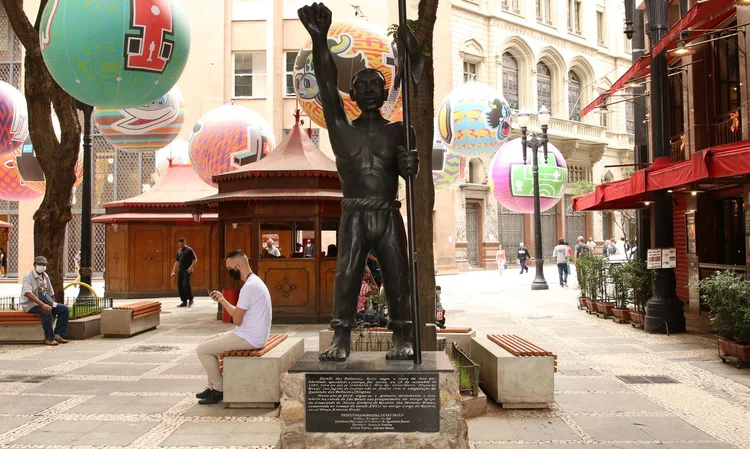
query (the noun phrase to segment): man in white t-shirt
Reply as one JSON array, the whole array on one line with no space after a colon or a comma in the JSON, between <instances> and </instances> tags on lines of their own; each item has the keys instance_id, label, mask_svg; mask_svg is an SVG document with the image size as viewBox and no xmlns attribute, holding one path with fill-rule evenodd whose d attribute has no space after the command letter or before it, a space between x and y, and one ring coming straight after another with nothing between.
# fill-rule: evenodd
<instances>
[{"instance_id":1,"label":"man in white t-shirt","mask_svg":"<svg viewBox=\"0 0 750 449\"><path fill-rule=\"evenodd\" d=\"M236 250L229 253L226 258L226 266L232 279L245 281L240 291L237 306L233 305L226 300L220 292L214 291L210 293L211 298L222 305L223 309L232 317L235 327L232 331L215 336L200 344L196 349L198 357L205 369L208 377L207 387L203 392L196 394L200 404L215 404L223 400L223 378L219 365L219 356L224 352L234 350L246 350L262 348L267 342L270 331L272 315L271 297L268 289L261 279L252 272L246 255L240 250Z\"/></svg>"}]
</instances>

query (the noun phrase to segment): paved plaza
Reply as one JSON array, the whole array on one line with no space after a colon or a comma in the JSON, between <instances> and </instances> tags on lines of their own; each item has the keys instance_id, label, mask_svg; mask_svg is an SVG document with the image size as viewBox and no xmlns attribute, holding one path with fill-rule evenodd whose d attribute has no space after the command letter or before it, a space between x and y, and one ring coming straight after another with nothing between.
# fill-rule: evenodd
<instances>
[{"instance_id":1,"label":"paved plaza","mask_svg":"<svg viewBox=\"0 0 750 449\"><path fill-rule=\"evenodd\" d=\"M520 277L513 269L500 278L495 272L478 271L452 276L438 276L449 326L470 325L480 333L514 333L558 354L559 370L555 378L556 404L546 411L505 411L491 405L488 415L468 421L472 447L512 449L592 448L605 449L713 449L750 448L750 369L740 370L719 362L714 339L709 334L653 335L589 315L576 308L576 289L556 287L554 266L546 272L551 285L547 292L530 292L533 271ZM162 324L157 330L127 339L90 339L52 348L39 345L0 346L0 448L87 448L274 447L279 437L278 410L230 410L217 406L198 406L193 393L203 390L205 380L194 350L197 344L210 335L230 329L229 325L216 321L216 306L206 298L198 298L193 309L177 309L178 299L163 300ZM317 351L317 331L325 325L274 325L272 332L305 337L305 350ZM0 287L0 295L17 294L21 287L7 283ZM660 376L646 383L644 376Z\"/></svg>"}]
</instances>

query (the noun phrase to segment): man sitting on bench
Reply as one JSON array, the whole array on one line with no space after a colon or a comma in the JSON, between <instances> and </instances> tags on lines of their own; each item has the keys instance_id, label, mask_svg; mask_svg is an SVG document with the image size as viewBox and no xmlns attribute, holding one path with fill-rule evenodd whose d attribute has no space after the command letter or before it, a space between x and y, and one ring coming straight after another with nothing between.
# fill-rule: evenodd
<instances>
[{"instance_id":1,"label":"man sitting on bench","mask_svg":"<svg viewBox=\"0 0 750 449\"><path fill-rule=\"evenodd\" d=\"M20 304L24 312L40 314L45 336L44 344L52 346L69 342L63 338L67 333L69 311L68 307L63 304L54 303L54 293L49 276L45 273L47 265L47 259L41 255L34 258L34 268L23 277L22 294ZM56 317L56 325L53 331L53 321Z\"/></svg>"},{"instance_id":2,"label":"man sitting on bench","mask_svg":"<svg viewBox=\"0 0 750 449\"><path fill-rule=\"evenodd\" d=\"M221 304L223 308L232 318L236 328L232 331L215 336L200 344L196 349L197 355L207 373L208 379L208 386L203 392L196 394L200 404L215 404L223 400L223 378L219 364L219 356L224 352L234 350L248 350L262 348L267 342L270 331L272 314L271 297L268 289L261 279L253 273L249 265L248 258L242 250L233 250L226 256L226 266L230 276L237 280L242 280L244 284L240 291L237 306L230 304L219 291L210 292L210 297L215 301Z\"/></svg>"}]
</instances>

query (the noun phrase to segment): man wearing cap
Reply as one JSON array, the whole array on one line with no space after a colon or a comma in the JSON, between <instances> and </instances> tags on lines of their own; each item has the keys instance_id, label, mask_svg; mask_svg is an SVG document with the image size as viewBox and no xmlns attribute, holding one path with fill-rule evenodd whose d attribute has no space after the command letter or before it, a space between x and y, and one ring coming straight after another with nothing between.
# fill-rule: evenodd
<instances>
[{"instance_id":1,"label":"man wearing cap","mask_svg":"<svg viewBox=\"0 0 750 449\"><path fill-rule=\"evenodd\" d=\"M47 259L41 255L34 258L34 268L23 277L22 295L20 304L24 312L40 314L45 335L44 345L54 346L69 342L63 338L67 333L69 310L64 304L57 304L54 300L54 293L49 276L45 273L47 265ZM53 330L53 322L57 318L56 324Z\"/></svg>"}]
</instances>

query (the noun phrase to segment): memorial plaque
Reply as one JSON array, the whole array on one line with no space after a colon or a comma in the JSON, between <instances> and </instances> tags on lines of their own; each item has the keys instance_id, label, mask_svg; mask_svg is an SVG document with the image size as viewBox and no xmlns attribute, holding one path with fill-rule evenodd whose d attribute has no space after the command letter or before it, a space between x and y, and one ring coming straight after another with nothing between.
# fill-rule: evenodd
<instances>
[{"instance_id":1,"label":"memorial plaque","mask_svg":"<svg viewBox=\"0 0 750 449\"><path fill-rule=\"evenodd\" d=\"M311 432L440 432L439 390L439 375L435 373L365 373L348 374L326 373L307 373L306 378L306 431Z\"/></svg>"}]
</instances>

